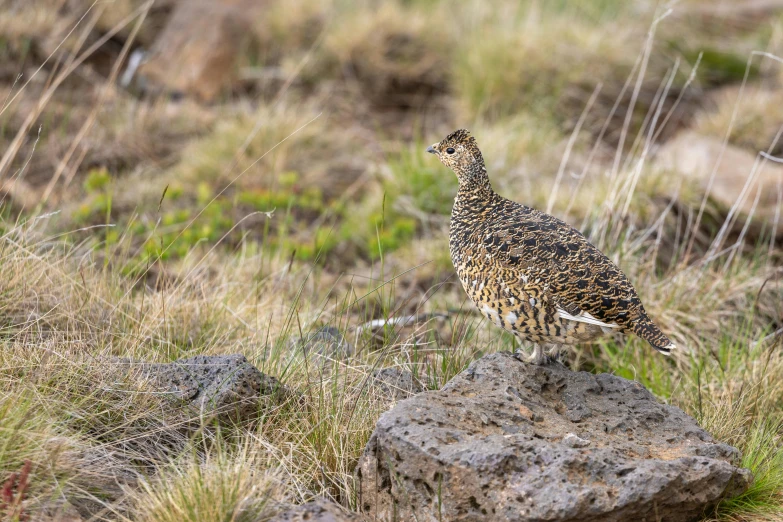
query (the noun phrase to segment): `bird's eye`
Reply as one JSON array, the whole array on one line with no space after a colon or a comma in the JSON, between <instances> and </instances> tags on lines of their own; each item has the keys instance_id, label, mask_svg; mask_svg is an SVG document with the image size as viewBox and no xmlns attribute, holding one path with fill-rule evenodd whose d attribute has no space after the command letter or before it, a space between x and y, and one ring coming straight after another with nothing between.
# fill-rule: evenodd
<instances>
[{"instance_id":1,"label":"bird's eye","mask_svg":"<svg viewBox=\"0 0 783 522\"><path fill-rule=\"evenodd\" d=\"M455 149L450 147L446 149L447 154L453 154L455 153Z\"/></svg>"}]
</instances>

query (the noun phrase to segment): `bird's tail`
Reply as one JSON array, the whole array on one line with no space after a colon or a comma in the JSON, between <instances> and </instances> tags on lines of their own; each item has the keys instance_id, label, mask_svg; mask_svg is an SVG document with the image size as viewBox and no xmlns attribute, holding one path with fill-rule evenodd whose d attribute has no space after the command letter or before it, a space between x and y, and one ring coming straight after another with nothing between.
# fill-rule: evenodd
<instances>
[{"instance_id":1,"label":"bird's tail","mask_svg":"<svg viewBox=\"0 0 783 522\"><path fill-rule=\"evenodd\" d=\"M638 336L645 340L654 348L665 355L669 355L676 347L666 335L645 315L644 315L632 325L631 331Z\"/></svg>"}]
</instances>

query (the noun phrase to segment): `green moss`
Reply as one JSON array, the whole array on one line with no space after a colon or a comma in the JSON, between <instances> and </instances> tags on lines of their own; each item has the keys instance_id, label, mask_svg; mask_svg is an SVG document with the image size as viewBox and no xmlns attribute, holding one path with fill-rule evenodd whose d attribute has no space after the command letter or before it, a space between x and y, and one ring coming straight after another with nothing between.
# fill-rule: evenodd
<instances>
[{"instance_id":1,"label":"green moss","mask_svg":"<svg viewBox=\"0 0 783 522\"><path fill-rule=\"evenodd\" d=\"M107 169L103 168L93 169L89 171L84 182L84 188L86 192L91 193L101 191L106 189L111 181L110 175Z\"/></svg>"},{"instance_id":2,"label":"green moss","mask_svg":"<svg viewBox=\"0 0 783 522\"><path fill-rule=\"evenodd\" d=\"M733 52L707 47L702 47L690 49L680 49L680 42L669 42L672 48L681 52L690 63L696 63L700 54L702 59L696 76L705 86L718 86L733 83L741 82L745 76L747 68L749 80L755 78L759 75L759 67L757 63L751 63L749 70L747 65L748 57Z\"/></svg>"},{"instance_id":3,"label":"green moss","mask_svg":"<svg viewBox=\"0 0 783 522\"><path fill-rule=\"evenodd\" d=\"M369 237L366 247L369 255L372 259L377 259L383 254L391 252L398 249L412 239L416 231L417 224L414 219L405 217L395 216L389 221L384 220L382 214L376 214L372 219L376 227L377 235L373 237Z\"/></svg>"},{"instance_id":4,"label":"green moss","mask_svg":"<svg viewBox=\"0 0 783 522\"><path fill-rule=\"evenodd\" d=\"M119 231L115 228L111 228L106 231L105 236L105 243L108 245L112 245L118 242L120 236Z\"/></svg>"},{"instance_id":5,"label":"green moss","mask_svg":"<svg viewBox=\"0 0 783 522\"><path fill-rule=\"evenodd\" d=\"M393 179L385 184L386 189L389 199L393 201L403 196L411 199L417 209L429 214L449 215L456 192L457 182L452 173L441 166L439 162L433 161L433 157L425 152L426 145L418 141L412 146L405 149L398 155L389 159L389 166L393 174Z\"/></svg>"},{"instance_id":6,"label":"green moss","mask_svg":"<svg viewBox=\"0 0 783 522\"><path fill-rule=\"evenodd\" d=\"M215 193L212 187L208 182L202 181L197 184L196 192L197 202L201 205L205 205L209 203L213 198Z\"/></svg>"},{"instance_id":7,"label":"green moss","mask_svg":"<svg viewBox=\"0 0 783 522\"><path fill-rule=\"evenodd\" d=\"M317 187L311 186L303 189L295 199L295 204L300 208L308 210L321 211L324 209L324 204L322 191Z\"/></svg>"},{"instance_id":8,"label":"green moss","mask_svg":"<svg viewBox=\"0 0 783 522\"><path fill-rule=\"evenodd\" d=\"M258 211L266 212L278 209L286 209L293 201L293 195L288 193L274 192L263 189L254 189L240 192L237 198L238 202L249 206Z\"/></svg>"},{"instance_id":9,"label":"green moss","mask_svg":"<svg viewBox=\"0 0 783 522\"><path fill-rule=\"evenodd\" d=\"M175 201L181 198L184 192L183 186L177 183L175 184L170 184L166 192L166 199L171 201Z\"/></svg>"},{"instance_id":10,"label":"green moss","mask_svg":"<svg viewBox=\"0 0 783 522\"><path fill-rule=\"evenodd\" d=\"M299 174L294 171L287 171L280 174L278 178L278 183L280 187L285 188L291 188L295 186L299 180Z\"/></svg>"},{"instance_id":11,"label":"green moss","mask_svg":"<svg viewBox=\"0 0 783 522\"><path fill-rule=\"evenodd\" d=\"M137 220L129 227L132 237L144 238L139 251L138 257L130 260L125 269L129 273L135 273L135 267L145 266L148 261L159 259L164 260L179 259L185 256L198 244L204 242L212 244L218 241L231 230L235 223L233 216L234 204L226 198L219 198L204 208L200 214L194 209L184 208L172 209L163 213L158 227L156 220ZM239 232L236 236L226 237L228 243L240 240Z\"/></svg>"},{"instance_id":12,"label":"green moss","mask_svg":"<svg viewBox=\"0 0 783 522\"><path fill-rule=\"evenodd\" d=\"M110 193L105 193L97 194L88 199L88 201L79 206L74 212L72 218L74 222L78 225L95 224L101 222L105 222L107 214L110 210L111 206L112 197Z\"/></svg>"}]
</instances>

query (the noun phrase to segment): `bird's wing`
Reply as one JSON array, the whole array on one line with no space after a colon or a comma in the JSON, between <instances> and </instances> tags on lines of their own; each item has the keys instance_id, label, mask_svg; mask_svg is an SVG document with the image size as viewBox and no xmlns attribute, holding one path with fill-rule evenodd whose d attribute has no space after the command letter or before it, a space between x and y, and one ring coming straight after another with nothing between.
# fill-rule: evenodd
<instances>
[{"instance_id":1,"label":"bird's wing","mask_svg":"<svg viewBox=\"0 0 783 522\"><path fill-rule=\"evenodd\" d=\"M539 284L549 296L562 318L608 328L624 327L627 319L634 317L641 304L635 291L627 278L614 263L596 248L578 231L563 221L544 213L506 200L506 206L495 215L504 217L488 221L483 244L488 255L502 266L518 269L527 275L528 284Z\"/></svg>"}]
</instances>

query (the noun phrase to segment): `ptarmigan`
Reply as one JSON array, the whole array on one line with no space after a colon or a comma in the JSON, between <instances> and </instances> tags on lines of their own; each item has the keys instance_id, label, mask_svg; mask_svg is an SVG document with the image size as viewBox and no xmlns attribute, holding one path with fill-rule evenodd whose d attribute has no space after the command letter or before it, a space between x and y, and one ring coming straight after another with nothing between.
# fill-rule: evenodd
<instances>
[{"instance_id":1,"label":"ptarmigan","mask_svg":"<svg viewBox=\"0 0 783 522\"><path fill-rule=\"evenodd\" d=\"M452 261L465 291L484 316L521 339L535 343L535 350L529 361L540 365L550 360L548 355L562 346L589 341L612 331L637 334L661 353L668 354L675 346L648 316L635 290L624 273L577 230L555 217L501 197L491 187L484 161L475 139L464 129L454 132L441 141L427 148L427 152L436 154L441 162L456 173L460 185L451 214L449 245Z\"/></svg>"}]
</instances>

